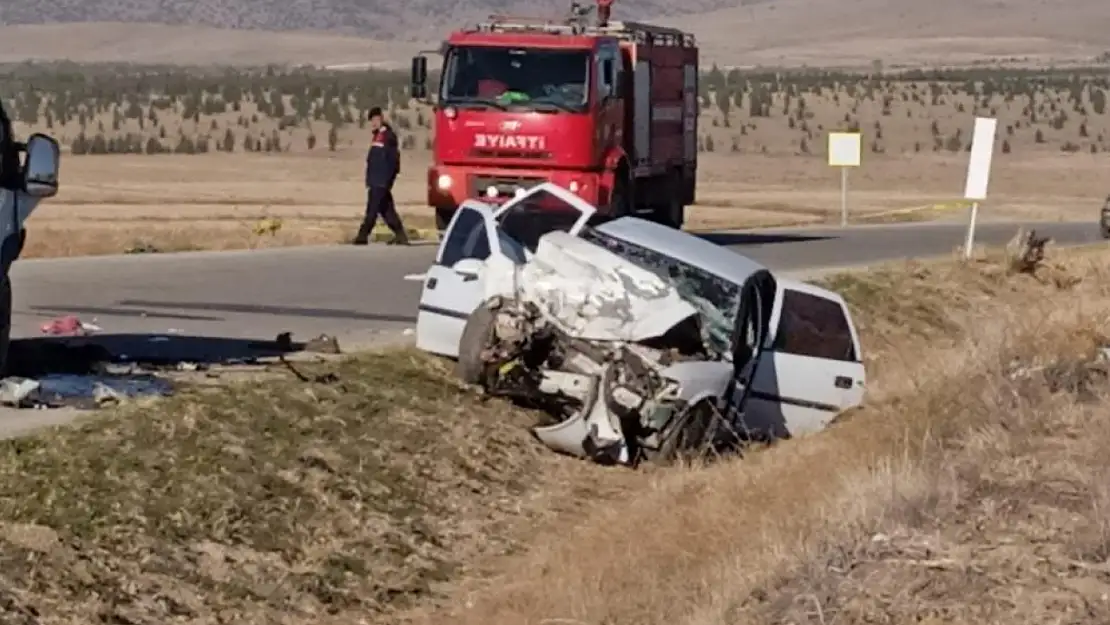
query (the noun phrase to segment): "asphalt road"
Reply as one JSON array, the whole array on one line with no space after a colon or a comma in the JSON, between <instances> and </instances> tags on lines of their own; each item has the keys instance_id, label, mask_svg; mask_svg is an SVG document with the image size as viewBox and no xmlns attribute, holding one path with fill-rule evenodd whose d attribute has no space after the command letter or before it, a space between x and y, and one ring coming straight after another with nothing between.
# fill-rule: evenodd
<instances>
[{"instance_id":1,"label":"asphalt road","mask_svg":"<svg viewBox=\"0 0 1110 625\"><path fill-rule=\"evenodd\" d=\"M435 252L431 245L406 248L331 246L216 253L206 252L18 261L12 270L15 293L13 337L37 336L42 323L56 316L74 314L103 328L104 333L160 333L225 338L229 341L271 339L280 332L293 332L294 338L305 339L324 333L339 337L342 344L369 344L380 338L396 336L414 324L420 284L403 280L403 275L424 272ZM964 242L963 224L914 223L835 229L765 230L704 235L779 270L794 271L864 264L893 259L936 256L950 253ZM1061 246L1099 241L1096 223L1042 223L1026 225L1053 237ZM1021 223L990 223L980 226L977 242L994 245L1005 244Z\"/></svg>"}]
</instances>

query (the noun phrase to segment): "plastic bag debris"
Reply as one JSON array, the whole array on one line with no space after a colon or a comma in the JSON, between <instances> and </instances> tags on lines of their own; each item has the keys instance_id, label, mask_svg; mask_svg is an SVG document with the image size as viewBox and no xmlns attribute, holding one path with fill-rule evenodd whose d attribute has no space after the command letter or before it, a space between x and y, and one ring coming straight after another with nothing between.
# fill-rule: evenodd
<instances>
[{"instance_id":1,"label":"plastic bag debris","mask_svg":"<svg viewBox=\"0 0 1110 625\"><path fill-rule=\"evenodd\" d=\"M68 315L56 318L42 325L40 329L43 334L54 336L83 336L93 332L98 332L104 329L94 324L82 322L79 318L73 315Z\"/></svg>"},{"instance_id":2,"label":"plastic bag debris","mask_svg":"<svg viewBox=\"0 0 1110 625\"><path fill-rule=\"evenodd\" d=\"M23 407L37 402L41 384L36 380L25 378L11 377L0 380L0 404L16 407Z\"/></svg>"}]
</instances>

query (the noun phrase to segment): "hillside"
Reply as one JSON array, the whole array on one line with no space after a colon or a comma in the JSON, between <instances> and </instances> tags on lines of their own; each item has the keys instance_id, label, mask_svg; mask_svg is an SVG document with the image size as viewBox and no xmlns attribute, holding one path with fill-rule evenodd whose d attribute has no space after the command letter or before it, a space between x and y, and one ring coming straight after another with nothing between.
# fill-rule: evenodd
<instances>
[{"instance_id":1,"label":"hillside","mask_svg":"<svg viewBox=\"0 0 1110 625\"><path fill-rule=\"evenodd\" d=\"M0 8L0 62L27 58L246 64L262 62L327 63L382 62L403 66L411 52L439 39L452 28L493 12L558 16L565 6L533 0L412 0L402 3L368 0L102 0L95 2L27 0L5 0ZM865 65L879 59L886 64L959 63L1013 58L1026 62L1054 62L1091 59L1110 48L1103 33L1110 31L1110 13L1099 0L1069 0L1066 12L1048 0L936 0L927 4L911 0L694 0L679 5L661 0L618 1L614 15L629 19L649 19L689 29L701 38L705 59L725 65Z\"/></svg>"}]
</instances>

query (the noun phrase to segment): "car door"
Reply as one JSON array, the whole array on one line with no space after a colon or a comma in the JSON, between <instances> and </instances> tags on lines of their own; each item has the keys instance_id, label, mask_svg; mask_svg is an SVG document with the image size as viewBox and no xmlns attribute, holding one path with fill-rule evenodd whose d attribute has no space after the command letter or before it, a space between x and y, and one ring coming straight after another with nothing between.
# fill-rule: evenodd
<instances>
[{"instance_id":1,"label":"car door","mask_svg":"<svg viewBox=\"0 0 1110 625\"><path fill-rule=\"evenodd\" d=\"M862 404L866 381L857 332L843 299L831 291L797 281L781 280L778 285L770 324L771 330L755 371L747 403L742 409L744 426L782 438L796 436L823 430L838 414Z\"/></svg>"},{"instance_id":2,"label":"car door","mask_svg":"<svg viewBox=\"0 0 1110 625\"><path fill-rule=\"evenodd\" d=\"M501 251L491 207L467 200L455 213L445 232L434 262L423 276L423 284L416 324L416 344L420 350L457 358L460 339L468 317L485 298L485 279L489 259Z\"/></svg>"}]
</instances>

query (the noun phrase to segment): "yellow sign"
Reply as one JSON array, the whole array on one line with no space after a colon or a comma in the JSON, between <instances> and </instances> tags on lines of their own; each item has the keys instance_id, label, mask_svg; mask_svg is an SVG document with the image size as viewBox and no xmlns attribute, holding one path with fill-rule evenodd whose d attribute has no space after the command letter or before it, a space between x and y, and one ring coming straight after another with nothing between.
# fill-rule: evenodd
<instances>
[{"instance_id":1,"label":"yellow sign","mask_svg":"<svg viewBox=\"0 0 1110 625\"><path fill-rule=\"evenodd\" d=\"M828 165L835 167L859 167L861 163L861 134L857 132L831 132L828 137Z\"/></svg>"}]
</instances>

